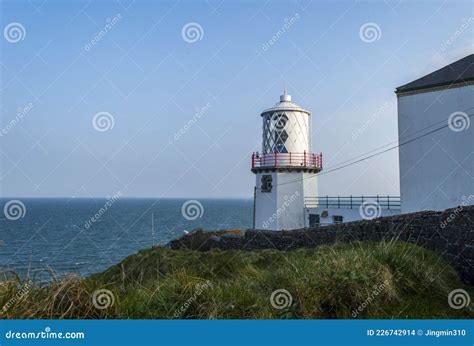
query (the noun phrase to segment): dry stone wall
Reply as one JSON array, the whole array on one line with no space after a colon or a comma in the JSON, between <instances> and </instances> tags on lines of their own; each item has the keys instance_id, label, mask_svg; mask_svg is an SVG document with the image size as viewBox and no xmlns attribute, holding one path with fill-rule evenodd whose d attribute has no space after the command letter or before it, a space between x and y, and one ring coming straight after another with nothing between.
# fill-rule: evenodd
<instances>
[{"instance_id":1,"label":"dry stone wall","mask_svg":"<svg viewBox=\"0 0 474 346\"><path fill-rule=\"evenodd\" d=\"M416 244L441 254L459 273L465 282L474 285L474 206L461 206L441 212L421 212L380 218L299 230L277 232L273 231L249 229L240 234L234 230L229 232L225 231L204 232L201 228L172 242L168 245L174 249L190 249L202 251L207 251L214 249L229 250L233 249L248 250L275 249L286 251L304 247L314 247L324 244L332 244L340 242L363 241L386 241L394 239Z\"/></svg>"}]
</instances>

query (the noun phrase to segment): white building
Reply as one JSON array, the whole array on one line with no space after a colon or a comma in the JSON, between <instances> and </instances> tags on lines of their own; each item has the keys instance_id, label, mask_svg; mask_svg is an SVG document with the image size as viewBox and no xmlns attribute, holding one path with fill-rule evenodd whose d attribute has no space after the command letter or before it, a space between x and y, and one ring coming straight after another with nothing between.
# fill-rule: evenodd
<instances>
[{"instance_id":1,"label":"white building","mask_svg":"<svg viewBox=\"0 0 474 346\"><path fill-rule=\"evenodd\" d=\"M254 191L254 228L272 230L289 230L313 226L371 218L399 213L400 203L399 197L383 196L361 197L318 197L317 175L322 169L322 154L312 154L311 139L311 112L291 102L291 96L285 92L275 106L262 112L263 128L262 152L252 154L252 170L256 175L256 185Z\"/></svg>"},{"instance_id":2,"label":"white building","mask_svg":"<svg viewBox=\"0 0 474 346\"><path fill-rule=\"evenodd\" d=\"M317 177L314 175L322 169L322 158L321 154L316 155L311 152L311 129L310 112L291 102L291 96L285 93L280 96L280 102L273 107L262 112L263 130L262 152L252 154L252 170L256 175L256 183L254 197L254 228L273 230L287 230L301 228L305 226L304 203L305 197L317 197Z\"/></svg>"},{"instance_id":3,"label":"white building","mask_svg":"<svg viewBox=\"0 0 474 346\"><path fill-rule=\"evenodd\" d=\"M315 198L307 198L305 201L305 227L311 227L319 225L324 225L361 220L362 219L370 220L378 217L395 215L400 214L400 197L396 196L382 196L323 196Z\"/></svg>"},{"instance_id":4,"label":"white building","mask_svg":"<svg viewBox=\"0 0 474 346\"><path fill-rule=\"evenodd\" d=\"M441 210L474 203L474 124L470 124L474 113L474 53L466 57L421 78L396 89L398 101L398 121L399 141L401 145L399 149L400 183L402 206L402 214L423 210ZM425 134L425 136L414 141L409 141ZM434 131L444 126L441 130Z\"/></svg>"}]
</instances>

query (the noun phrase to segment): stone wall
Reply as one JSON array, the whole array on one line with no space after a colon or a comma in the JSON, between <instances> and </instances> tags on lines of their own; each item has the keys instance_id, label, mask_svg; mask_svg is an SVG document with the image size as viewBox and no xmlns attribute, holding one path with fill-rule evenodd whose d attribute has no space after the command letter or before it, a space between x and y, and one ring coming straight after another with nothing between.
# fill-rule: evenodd
<instances>
[{"instance_id":1,"label":"stone wall","mask_svg":"<svg viewBox=\"0 0 474 346\"><path fill-rule=\"evenodd\" d=\"M171 242L170 247L174 249L190 249L204 251L215 249L228 250L232 249L251 250L270 249L291 250L303 247L314 247L324 244L331 244L339 242L364 241L399 240L417 244L442 255L458 271L465 282L474 285L474 206L461 206L454 209L449 209L443 212L422 212L392 216L314 228L279 232L249 229L242 233L221 231L205 232L200 229Z\"/></svg>"}]
</instances>

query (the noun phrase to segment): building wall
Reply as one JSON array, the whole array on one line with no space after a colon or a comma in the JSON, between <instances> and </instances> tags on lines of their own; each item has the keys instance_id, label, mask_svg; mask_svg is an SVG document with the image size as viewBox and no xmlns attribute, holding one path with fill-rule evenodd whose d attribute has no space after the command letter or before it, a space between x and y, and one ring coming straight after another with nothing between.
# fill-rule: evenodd
<instances>
[{"instance_id":1,"label":"building wall","mask_svg":"<svg viewBox=\"0 0 474 346\"><path fill-rule=\"evenodd\" d=\"M357 241L385 241L398 240L416 244L436 252L443 256L447 262L457 269L466 283L474 284L474 230L474 206L462 206L442 212L423 212L386 217L371 221L365 220L322 227L284 232L267 232L259 230L247 230L244 235L227 234L217 237L211 232L206 239L202 231L189 234L171 242L170 246L174 249L184 248L205 251L215 248L225 250L235 249L247 250L277 249L286 251L301 248L311 248L326 244Z\"/></svg>"},{"instance_id":2,"label":"building wall","mask_svg":"<svg viewBox=\"0 0 474 346\"><path fill-rule=\"evenodd\" d=\"M416 141L400 147L399 152L402 213L406 213L424 210L442 210L462 205L468 196L474 194L474 123L467 128L458 132L446 128ZM398 111L399 141L402 143L430 130L448 124L448 118L455 112L474 113L474 85L415 94L398 97ZM439 124L428 129L424 128L437 123ZM474 118L468 118L472 124ZM407 137L407 134L415 134Z\"/></svg>"},{"instance_id":3,"label":"building wall","mask_svg":"<svg viewBox=\"0 0 474 346\"><path fill-rule=\"evenodd\" d=\"M290 230L304 227L305 220L304 209L304 197L317 197L317 178L313 174L293 171L294 172L282 172L256 173L256 180L255 207L255 229L278 230ZM262 192L261 187L262 175L271 175L272 179L272 187L271 192Z\"/></svg>"},{"instance_id":4,"label":"building wall","mask_svg":"<svg viewBox=\"0 0 474 346\"><path fill-rule=\"evenodd\" d=\"M353 209L347 208L326 208L305 208L305 227L309 227L309 214L315 214L320 215L320 225L326 225L333 224L333 216L340 215L338 216L343 216L343 222L349 222L353 221L362 220L363 218L360 211L359 212L359 207L354 207ZM400 214L400 209L381 209L379 217L389 216L396 215ZM327 212L327 216L324 217L322 216L323 212Z\"/></svg>"}]
</instances>

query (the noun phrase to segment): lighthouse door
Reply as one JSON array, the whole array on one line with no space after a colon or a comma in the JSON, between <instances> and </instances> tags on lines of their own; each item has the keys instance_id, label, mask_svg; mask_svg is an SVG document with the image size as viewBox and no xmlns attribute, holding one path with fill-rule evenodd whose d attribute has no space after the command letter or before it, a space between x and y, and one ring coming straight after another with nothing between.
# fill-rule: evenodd
<instances>
[{"instance_id":1,"label":"lighthouse door","mask_svg":"<svg viewBox=\"0 0 474 346\"><path fill-rule=\"evenodd\" d=\"M320 224L320 215L318 214L309 214L309 226L310 228L319 226Z\"/></svg>"}]
</instances>

